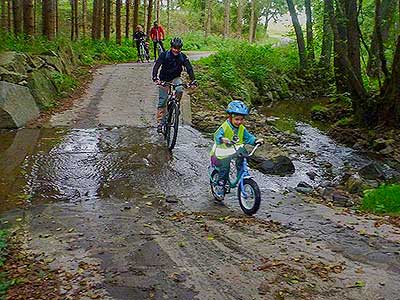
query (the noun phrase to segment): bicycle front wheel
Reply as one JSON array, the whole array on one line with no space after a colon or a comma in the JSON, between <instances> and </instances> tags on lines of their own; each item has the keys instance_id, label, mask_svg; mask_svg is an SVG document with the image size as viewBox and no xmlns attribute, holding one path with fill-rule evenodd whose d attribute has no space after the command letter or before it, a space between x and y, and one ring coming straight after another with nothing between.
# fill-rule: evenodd
<instances>
[{"instance_id":1,"label":"bicycle front wheel","mask_svg":"<svg viewBox=\"0 0 400 300\"><path fill-rule=\"evenodd\" d=\"M176 103L172 103L169 108L168 113L168 115L166 127L166 136L167 146L169 150L172 150L175 146L176 143L179 124L179 113L180 115L179 107Z\"/></svg>"},{"instance_id":2,"label":"bicycle front wheel","mask_svg":"<svg viewBox=\"0 0 400 300\"><path fill-rule=\"evenodd\" d=\"M239 183L238 190L238 198L240 206L244 213L248 215L251 215L255 214L258 210L260 206L261 198L261 193L257 183L252 179L250 178L245 178L243 182L243 191L242 189L240 184Z\"/></svg>"}]
</instances>

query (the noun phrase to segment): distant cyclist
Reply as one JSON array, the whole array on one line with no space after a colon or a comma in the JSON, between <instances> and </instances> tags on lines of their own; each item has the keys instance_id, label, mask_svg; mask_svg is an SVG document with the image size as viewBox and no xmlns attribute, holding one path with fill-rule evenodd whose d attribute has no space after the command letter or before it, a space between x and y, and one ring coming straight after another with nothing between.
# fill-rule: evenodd
<instances>
[{"instance_id":1,"label":"distant cyclist","mask_svg":"<svg viewBox=\"0 0 400 300\"><path fill-rule=\"evenodd\" d=\"M195 75L191 64L186 55L181 52L183 46L183 42L181 38L175 36L171 41L169 50L161 54L154 65L152 73L152 79L156 84L160 84L160 81L165 81L170 82L173 84L182 84L182 80L180 77L184 66L191 80L190 86L196 86ZM166 101L168 97L168 87L159 86L159 98L157 108L157 130L160 134L162 130L162 119L166 111ZM176 89L178 101L182 97L183 91L183 87L179 85ZM161 67L160 73L158 74L160 67Z\"/></svg>"},{"instance_id":2,"label":"distant cyclist","mask_svg":"<svg viewBox=\"0 0 400 300\"><path fill-rule=\"evenodd\" d=\"M149 54L148 43L145 41L147 36L146 35L143 30L143 28L141 25L137 25L135 31L133 38L136 43L136 46L138 54L138 62L140 59L140 44L141 42L145 43L145 50L148 56Z\"/></svg>"},{"instance_id":3,"label":"distant cyclist","mask_svg":"<svg viewBox=\"0 0 400 300\"><path fill-rule=\"evenodd\" d=\"M151 29L150 33L150 37L153 42L154 50L154 58L156 61L157 55L157 44L160 44L161 47L164 52L165 50L162 40L163 41L165 37L165 33L163 28L160 24L159 26L157 21L156 20L153 24L153 26Z\"/></svg>"}]
</instances>

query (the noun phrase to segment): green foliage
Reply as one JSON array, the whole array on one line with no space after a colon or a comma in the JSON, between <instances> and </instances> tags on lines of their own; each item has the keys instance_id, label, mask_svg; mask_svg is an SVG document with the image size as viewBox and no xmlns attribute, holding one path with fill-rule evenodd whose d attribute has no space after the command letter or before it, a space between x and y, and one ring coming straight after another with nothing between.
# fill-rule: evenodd
<instances>
[{"instance_id":1,"label":"green foliage","mask_svg":"<svg viewBox=\"0 0 400 300\"><path fill-rule=\"evenodd\" d=\"M216 54L200 60L197 64L199 68L199 80L202 86L209 87L211 82L225 90L225 98L240 98L247 102L260 103L265 93L270 91L283 98L289 96L289 88L290 80L288 74L296 73L297 65L297 56L295 51L291 46L282 48L275 48L270 45L252 45L247 42L241 41L237 41L232 45L228 45L220 50Z\"/></svg>"},{"instance_id":2,"label":"green foliage","mask_svg":"<svg viewBox=\"0 0 400 300\"><path fill-rule=\"evenodd\" d=\"M330 110L326 107L318 104L314 105L311 108L311 112L320 112L325 113L329 111Z\"/></svg>"},{"instance_id":3,"label":"green foliage","mask_svg":"<svg viewBox=\"0 0 400 300\"><path fill-rule=\"evenodd\" d=\"M397 215L400 214L400 184L392 184L388 185L384 184L376 189L371 190L367 190L364 192L364 196L362 200L361 209L363 210L380 214L393 214Z\"/></svg>"},{"instance_id":4,"label":"green foliage","mask_svg":"<svg viewBox=\"0 0 400 300\"><path fill-rule=\"evenodd\" d=\"M0 268L3 266L6 259L7 251L7 240L8 234L5 230L0 230ZM0 300L6 299L5 298L5 294L7 290L10 285L10 283L7 279L6 274L2 272L0 272Z\"/></svg>"},{"instance_id":5,"label":"green foliage","mask_svg":"<svg viewBox=\"0 0 400 300\"><path fill-rule=\"evenodd\" d=\"M74 90L74 89L77 85L77 82L72 76L65 74L57 72L52 72L51 74L51 78L56 87L58 95L60 96L64 96Z\"/></svg>"}]
</instances>

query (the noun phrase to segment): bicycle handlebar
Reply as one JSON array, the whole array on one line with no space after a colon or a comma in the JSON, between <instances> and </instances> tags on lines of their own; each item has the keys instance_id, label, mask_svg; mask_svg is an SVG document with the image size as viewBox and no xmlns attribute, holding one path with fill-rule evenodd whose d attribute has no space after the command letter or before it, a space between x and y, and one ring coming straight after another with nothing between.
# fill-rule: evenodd
<instances>
[{"instance_id":1,"label":"bicycle handlebar","mask_svg":"<svg viewBox=\"0 0 400 300\"><path fill-rule=\"evenodd\" d=\"M169 82L163 81L162 81L157 85L165 87L172 87L177 88L175 87L183 86L184 88L188 88L193 87L189 84L185 83L175 84L173 84Z\"/></svg>"}]
</instances>

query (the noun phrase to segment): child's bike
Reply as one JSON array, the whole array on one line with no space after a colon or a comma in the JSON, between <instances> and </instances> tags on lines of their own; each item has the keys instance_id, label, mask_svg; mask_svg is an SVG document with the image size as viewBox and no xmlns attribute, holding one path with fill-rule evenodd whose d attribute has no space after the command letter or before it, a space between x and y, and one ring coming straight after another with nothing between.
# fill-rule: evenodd
<instances>
[{"instance_id":1,"label":"child's bike","mask_svg":"<svg viewBox=\"0 0 400 300\"><path fill-rule=\"evenodd\" d=\"M250 154L239 153L239 148L235 146L235 142L230 143L234 148L238 156L243 158L239 169L235 178L228 178L226 186L224 187L225 193L229 193L232 188L238 187L238 194L237 194L240 206L244 213L248 215L252 215L256 213L260 207L261 197L261 193L258 185L250 174L247 159L254 154L257 149L261 144L256 144ZM209 171L211 191L214 198L218 201L222 201L224 198L224 194L221 195L216 192L216 188L221 188L218 184L219 180L219 168L212 163L210 164Z\"/></svg>"}]
</instances>

